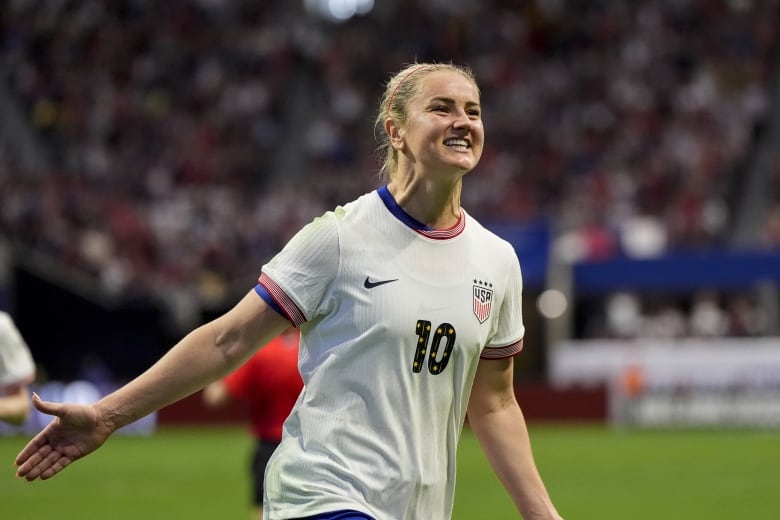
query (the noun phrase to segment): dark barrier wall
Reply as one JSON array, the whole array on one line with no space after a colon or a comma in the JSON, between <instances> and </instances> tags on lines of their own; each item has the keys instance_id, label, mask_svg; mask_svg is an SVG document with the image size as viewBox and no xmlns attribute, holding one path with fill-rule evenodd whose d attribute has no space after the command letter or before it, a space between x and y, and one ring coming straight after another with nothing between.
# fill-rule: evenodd
<instances>
[{"instance_id":1,"label":"dark barrier wall","mask_svg":"<svg viewBox=\"0 0 780 520\"><path fill-rule=\"evenodd\" d=\"M608 412L607 392L604 386L581 387L564 389L556 389L544 384L529 383L517 385L516 394L527 420L536 421L565 422L569 421L588 422L603 422L607 420ZM209 410L204 407L201 394L200 392L160 410L157 419L160 426L190 425L205 423L223 423L246 424L247 411L241 403L233 403L227 408L219 411Z\"/></svg>"},{"instance_id":2,"label":"dark barrier wall","mask_svg":"<svg viewBox=\"0 0 780 520\"><path fill-rule=\"evenodd\" d=\"M128 301L114 308L106 308L50 283L18 267L14 273L14 294L13 313L18 327L27 341L37 364L45 369L42 376L48 379L68 381L86 378L84 372L90 371L97 377L110 377L100 373L102 363L114 378L127 381L149 366L170 347L172 339L165 329L162 310L147 301Z\"/></svg>"}]
</instances>

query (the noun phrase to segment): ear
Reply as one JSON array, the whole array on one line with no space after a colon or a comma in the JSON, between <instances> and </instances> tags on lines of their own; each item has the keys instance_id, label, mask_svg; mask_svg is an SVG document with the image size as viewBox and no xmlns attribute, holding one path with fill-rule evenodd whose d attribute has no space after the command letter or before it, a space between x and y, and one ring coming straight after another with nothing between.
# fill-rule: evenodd
<instances>
[{"instance_id":1,"label":"ear","mask_svg":"<svg viewBox=\"0 0 780 520\"><path fill-rule=\"evenodd\" d=\"M402 126L399 125L395 120L388 118L385 122L385 130L388 136L390 142L394 149L399 150L403 149L405 132Z\"/></svg>"}]
</instances>

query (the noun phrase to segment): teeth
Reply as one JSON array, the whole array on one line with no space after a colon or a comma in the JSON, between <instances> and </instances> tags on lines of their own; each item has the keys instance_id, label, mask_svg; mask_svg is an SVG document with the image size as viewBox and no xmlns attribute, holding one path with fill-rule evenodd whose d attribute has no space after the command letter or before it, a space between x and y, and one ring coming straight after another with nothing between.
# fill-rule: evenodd
<instances>
[{"instance_id":1,"label":"teeth","mask_svg":"<svg viewBox=\"0 0 780 520\"><path fill-rule=\"evenodd\" d=\"M451 146L468 147L468 143L466 140L460 139L448 139L443 143L447 146Z\"/></svg>"}]
</instances>

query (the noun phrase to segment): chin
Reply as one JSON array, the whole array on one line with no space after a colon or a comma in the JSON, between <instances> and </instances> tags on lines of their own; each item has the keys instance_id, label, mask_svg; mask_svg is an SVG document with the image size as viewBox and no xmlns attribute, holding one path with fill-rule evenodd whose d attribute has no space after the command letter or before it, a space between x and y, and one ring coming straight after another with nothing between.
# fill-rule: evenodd
<instances>
[{"instance_id":1,"label":"chin","mask_svg":"<svg viewBox=\"0 0 780 520\"><path fill-rule=\"evenodd\" d=\"M466 161L459 161L451 165L464 173L466 173L474 169L477 165L477 161L473 160Z\"/></svg>"}]
</instances>

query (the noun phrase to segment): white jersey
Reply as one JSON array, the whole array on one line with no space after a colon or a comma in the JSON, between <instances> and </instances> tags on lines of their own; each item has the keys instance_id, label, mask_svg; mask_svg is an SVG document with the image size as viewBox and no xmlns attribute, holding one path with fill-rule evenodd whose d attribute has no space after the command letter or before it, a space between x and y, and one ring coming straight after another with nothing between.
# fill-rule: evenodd
<instances>
[{"instance_id":1,"label":"white jersey","mask_svg":"<svg viewBox=\"0 0 780 520\"><path fill-rule=\"evenodd\" d=\"M519 263L512 246L487 230L462 210L459 224L448 230L428 230L405 213L384 187L320 217L302 229L281 252L263 267L259 283L301 332L299 366L305 387L284 427L283 440L266 467L264 508L267 519L295 518L344 509L361 511L381 520L437 520L451 517L454 494L456 446L463 426L472 383L480 357L501 358L516 355L522 347L521 278Z\"/></svg>"},{"instance_id":2,"label":"white jersey","mask_svg":"<svg viewBox=\"0 0 780 520\"><path fill-rule=\"evenodd\" d=\"M10 316L6 312L0 311L0 395L12 391L19 386L31 383L35 375L35 366L28 346Z\"/></svg>"}]
</instances>

